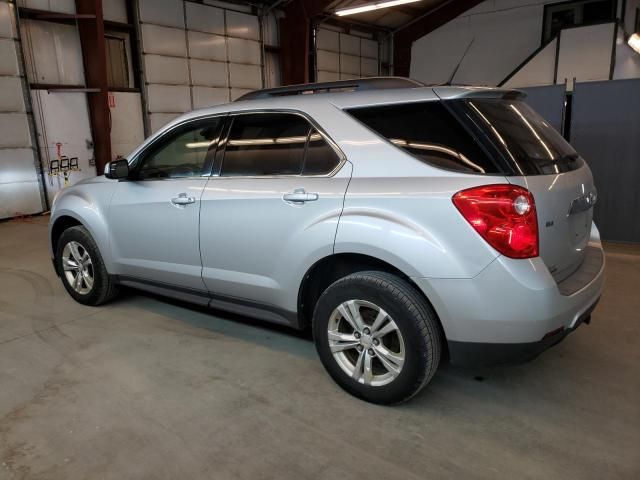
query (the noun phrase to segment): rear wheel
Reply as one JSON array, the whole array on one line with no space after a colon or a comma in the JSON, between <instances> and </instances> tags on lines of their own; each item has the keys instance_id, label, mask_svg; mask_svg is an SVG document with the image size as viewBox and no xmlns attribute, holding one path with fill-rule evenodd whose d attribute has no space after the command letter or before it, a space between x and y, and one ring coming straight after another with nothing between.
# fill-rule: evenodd
<instances>
[{"instance_id":1,"label":"rear wheel","mask_svg":"<svg viewBox=\"0 0 640 480\"><path fill-rule=\"evenodd\" d=\"M64 231L59 239L56 252L56 264L64 285L69 294L78 302L87 305L96 306L111 300L117 293L117 287L108 274L98 248L88 231L83 226L75 226Z\"/></svg>"},{"instance_id":2,"label":"rear wheel","mask_svg":"<svg viewBox=\"0 0 640 480\"><path fill-rule=\"evenodd\" d=\"M315 308L313 325L316 347L324 366L335 381L348 392L367 401L383 404L400 403L415 395L435 374L441 356L441 336L437 319L431 307L407 281L386 272L368 271L349 275L335 282L322 294Z\"/></svg>"}]
</instances>

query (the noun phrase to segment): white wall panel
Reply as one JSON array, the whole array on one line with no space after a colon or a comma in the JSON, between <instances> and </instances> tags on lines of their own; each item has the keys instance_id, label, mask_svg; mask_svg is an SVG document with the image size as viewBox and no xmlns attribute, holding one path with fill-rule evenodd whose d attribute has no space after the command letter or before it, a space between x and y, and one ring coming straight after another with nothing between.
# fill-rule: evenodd
<instances>
[{"instance_id":1,"label":"white wall panel","mask_svg":"<svg viewBox=\"0 0 640 480\"><path fill-rule=\"evenodd\" d=\"M557 40L553 40L504 84L504 87L509 88L549 85L554 83L555 64Z\"/></svg>"},{"instance_id":2,"label":"white wall panel","mask_svg":"<svg viewBox=\"0 0 640 480\"><path fill-rule=\"evenodd\" d=\"M0 39L0 75L19 75L19 69L15 45L15 41L11 39Z\"/></svg>"},{"instance_id":3,"label":"white wall panel","mask_svg":"<svg viewBox=\"0 0 640 480\"><path fill-rule=\"evenodd\" d=\"M102 0L103 16L105 20L124 23L127 23L128 17L127 18L126 0Z\"/></svg>"},{"instance_id":4,"label":"white wall panel","mask_svg":"<svg viewBox=\"0 0 640 480\"><path fill-rule=\"evenodd\" d=\"M0 149L0 185L3 184L17 182L38 182L38 177L35 168L34 150L31 148L24 148L20 149Z\"/></svg>"},{"instance_id":5,"label":"white wall panel","mask_svg":"<svg viewBox=\"0 0 640 480\"><path fill-rule=\"evenodd\" d=\"M187 61L185 58L172 57L156 55L145 55L145 61L147 80L150 83L155 83L175 85L183 85L189 83L189 75Z\"/></svg>"},{"instance_id":6,"label":"white wall panel","mask_svg":"<svg viewBox=\"0 0 640 480\"><path fill-rule=\"evenodd\" d=\"M217 62L192 59L190 60L192 81L193 85L197 85L215 87L228 87L228 71L227 64L223 62Z\"/></svg>"},{"instance_id":7,"label":"white wall panel","mask_svg":"<svg viewBox=\"0 0 640 480\"><path fill-rule=\"evenodd\" d=\"M379 75L378 60L378 54L379 46L378 41L366 38L360 35L342 33L335 31L333 27L325 26L316 30L316 78L320 81L331 81L339 79L350 79L365 76L375 76Z\"/></svg>"},{"instance_id":8,"label":"white wall panel","mask_svg":"<svg viewBox=\"0 0 640 480\"><path fill-rule=\"evenodd\" d=\"M327 50L336 52L340 52L339 33L334 31L322 28L317 31L316 41L318 49Z\"/></svg>"},{"instance_id":9,"label":"white wall panel","mask_svg":"<svg viewBox=\"0 0 640 480\"><path fill-rule=\"evenodd\" d=\"M32 145L31 138L29 131L28 119L26 114L22 113L0 113L0 146L7 148L13 148L28 147Z\"/></svg>"},{"instance_id":10,"label":"white wall panel","mask_svg":"<svg viewBox=\"0 0 640 480\"><path fill-rule=\"evenodd\" d=\"M111 92L114 97L115 106L110 108L111 116L111 139L112 157L115 158L119 155L126 158L144 139L144 131L142 119L141 94L136 92Z\"/></svg>"},{"instance_id":11,"label":"white wall panel","mask_svg":"<svg viewBox=\"0 0 640 480\"><path fill-rule=\"evenodd\" d=\"M229 102L229 88L213 88L197 86L193 86L192 91L194 108L202 108Z\"/></svg>"},{"instance_id":12,"label":"white wall panel","mask_svg":"<svg viewBox=\"0 0 640 480\"><path fill-rule=\"evenodd\" d=\"M184 9L182 0L139 0L140 20L144 23L151 23L157 25L163 25L184 28Z\"/></svg>"},{"instance_id":13,"label":"white wall panel","mask_svg":"<svg viewBox=\"0 0 640 480\"><path fill-rule=\"evenodd\" d=\"M149 117L151 132L155 132L165 125L179 116L181 114L179 114L151 113Z\"/></svg>"},{"instance_id":14,"label":"white wall panel","mask_svg":"<svg viewBox=\"0 0 640 480\"><path fill-rule=\"evenodd\" d=\"M39 184L37 180L32 182L24 182L0 184L0 218L10 218L15 216L33 214L43 211L40 196Z\"/></svg>"},{"instance_id":15,"label":"white wall panel","mask_svg":"<svg viewBox=\"0 0 640 480\"><path fill-rule=\"evenodd\" d=\"M226 61L226 38L223 36L211 34L188 31L189 45L189 51L190 57L195 58L222 61Z\"/></svg>"},{"instance_id":16,"label":"white wall panel","mask_svg":"<svg viewBox=\"0 0 640 480\"><path fill-rule=\"evenodd\" d=\"M263 32L264 40L267 45L280 46L279 35L278 22L277 18L275 14L271 13L266 18L263 27Z\"/></svg>"},{"instance_id":17,"label":"white wall panel","mask_svg":"<svg viewBox=\"0 0 640 480\"><path fill-rule=\"evenodd\" d=\"M30 8L54 12L67 13L75 13L75 0L19 0L18 5Z\"/></svg>"},{"instance_id":18,"label":"white wall panel","mask_svg":"<svg viewBox=\"0 0 640 480\"><path fill-rule=\"evenodd\" d=\"M249 89L257 89L261 88L261 73L260 66L235 64L229 64L230 76L230 83L232 88Z\"/></svg>"},{"instance_id":19,"label":"white wall panel","mask_svg":"<svg viewBox=\"0 0 640 480\"><path fill-rule=\"evenodd\" d=\"M15 31L13 11L13 5L2 1L0 4L0 37L5 38L15 38Z\"/></svg>"},{"instance_id":20,"label":"white wall panel","mask_svg":"<svg viewBox=\"0 0 640 480\"><path fill-rule=\"evenodd\" d=\"M560 48L558 58L557 83L564 83L566 79L568 83L568 90L572 90L573 78L579 81L608 80L610 74L614 29L614 23L562 30L560 38Z\"/></svg>"},{"instance_id":21,"label":"white wall panel","mask_svg":"<svg viewBox=\"0 0 640 480\"><path fill-rule=\"evenodd\" d=\"M22 85L20 77L0 77L0 112L24 112L25 108Z\"/></svg>"},{"instance_id":22,"label":"white wall panel","mask_svg":"<svg viewBox=\"0 0 640 480\"><path fill-rule=\"evenodd\" d=\"M260 40L260 24L257 16L227 9L244 8L239 4L227 4L220 2L160 1L140 0L140 15L143 22L142 30L148 115L151 129L156 130L172 117L174 113L182 113L194 108L226 102L250 89L258 89L263 86L262 71L262 50ZM271 44L278 44L277 31L265 32ZM176 13L177 5L184 8L186 15L183 24L181 15ZM275 71L270 74L269 82L279 77ZM277 23L274 15L269 25L275 28ZM169 20L171 14L166 12L173 12L178 19ZM167 24L179 28L166 28Z\"/></svg>"},{"instance_id":23,"label":"white wall panel","mask_svg":"<svg viewBox=\"0 0 640 480\"><path fill-rule=\"evenodd\" d=\"M260 38L260 30L258 17L228 10L226 12L226 34L229 36L250 39L258 41Z\"/></svg>"},{"instance_id":24,"label":"white wall panel","mask_svg":"<svg viewBox=\"0 0 640 480\"><path fill-rule=\"evenodd\" d=\"M360 38L355 36L341 33L340 36L340 52L346 54L358 56L360 55Z\"/></svg>"},{"instance_id":25,"label":"white wall panel","mask_svg":"<svg viewBox=\"0 0 640 480\"><path fill-rule=\"evenodd\" d=\"M340 57L340 72L355 75L360 75L360 57L351 55L341 54Z\"/></svg>"},{"instance_id":26,"label":"white wall panel","mask_svg":"<svg viewBox=\"0 0 640 480\"><path fill-rule=\"evenodd\" d=\"M326 71L319 70L317 73L317 81L319 82L323 82L336 81L340 80L340 75L338 72L334 72Z\"/></svg>"},{"instance_id":27,"label":"white wall panel","mask_svg":"<svg viewBox=\"0 0 640 480\"><path fill-rule=\"evenodd\" d=\"M179 56L185 57L187 52L185 35L184 30L153 25L142 25L141 30L142 30L143 50L144 53L151 53L164 55Z\"/></svg>"},{"instance_id":28,"label":"white wall panel","mask_svg":"<svg viewBox=\"0 0 640 480\"><path fill-rule=\"evenodd\" d=\"M23 70L19 63L17 34L15 26L14 15L15 5L0 0L0 64L0 220L22 214L31 214L43 211L40 191L41 187L39 175L36 168L35 151L32 145L31 127L29 121L29 116L26 112L24 97L26 88L22 76Z\"/></svg>"},{"instance_id":29,"label":"white wall panel","mask_svg":"<svg viewBox=\"0 0 640 480\"><path fill-rule=\"evenodd\" d=\"M378 61L375 59L361 57L361 62L360 75L363 77L378 76Z\"/></svg>"},{"instance_id":30,"label":"white wall panel","mask_svg":"<svg viewBox=\"0 0 640 480\"><path fill-rule=\"evenodd\" d=\"M148 99L148 107L150 112L169 113L183 113L191 110L190 90L188 86L177 86L150 84L147 91Z\"/></svg>"},{"instance_id":31,"label":"white wall panel","mask_svg":"<svg viewBox=\"0 0 640 480\"><path fill-rule=\"evenodd\" d=\"M278 54L273 52L265 52L265 83L264 87L267 88L279 86L282 83L281 78L280 59Z\"/></svg>"},{"instance_id":32,"label":"white wall panel","mask_svg":"<svg viewBox=\"0 0 640 480\"><path fill-rule=\"evenodd\" d=\"M377 60L378 56L378 42L373 40L362 39L361 42L361 53L360 51L361 56Z\"/></svg>"},{"instance_id":33,"label":"white wall panel","mask_svg":"<svg viewBox=\"0 0 640 480\"><path fill-rule=\"evenodd\" d=\"M186 2L187 28L191 30L224 35L225 29L224 10L222 9L194 3L190 2Z\"/></svg>"},{"instance_id":34,"label":"white wall panel","mask_svg":"<svg viewBox=\"0 0 640 480\"><path fill-rule=\"evenodd\" d=\"M72 25L66 25L42 21L24 20L22 32L22 44L25 55L26 70L30 81L34 83L42 83L72 85L84 85L84 70L80 40L77 28Z\"/></svg>"},{"instance_id":35,"label":"white wall panel","mask_svg":"<svg viewBox=\"0 0 640 480\"><path fill-rule=\"evenodd\" d=\"M48 160L57 159L57 149L56 144L61 143L61 154L70 157L77 157L80 171L70 171L69 176L69 183L73 184L83 179L95 176L96 172L95 166L90 165L90 160L94 157L87 99L88 94L79 92L48 92L44 90L32 90L31 94L35 120L38 134L38 141L45 169L48 170ZM53 200L54 194L65 186L64 177L60 176L48 176L46 185L49 201ZM46 137L41 133L46 131Z\"/></svg>"},{"instance_id":36,"label":"white wall panel","mask_svg":"<svg viewBox=\"0 0 640 480\"><path fill-rule=\"evenodd\" d=\"M242 63L246 63L254 65L260 65L261 61L261 54L260 43L254 41L229 37L227 40L228 44L228 60L231 62Z\"/></svg>"},{"instance_id":37,"label":"white wall panel","mask_svg":"<svg viewBox=\"0 0 640 480\"><path fill-rule=\"evenodd\" d=\"M338 53L322 50L318 50L316 59L318 71L319 70L334 72L339 72L340 66L340 61Z\"/></svg>"}]
</instances>

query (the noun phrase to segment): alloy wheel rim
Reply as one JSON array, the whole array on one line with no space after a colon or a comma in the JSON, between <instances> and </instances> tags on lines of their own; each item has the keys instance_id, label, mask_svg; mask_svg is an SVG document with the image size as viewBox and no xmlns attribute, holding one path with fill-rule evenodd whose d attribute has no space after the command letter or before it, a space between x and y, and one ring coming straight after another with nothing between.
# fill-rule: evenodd
<instances>
[{"instance_id":1,"label":"alloy wheel rim","mask_svg":"<svg viewBox=\"0 0 640 480\"><path fill-rule=\"evenodd\" d=\"M381 386L389 384L399 376L405 361L405 347L403 337L397 325L390 315L380 307L374 303L362 300L349 300L340 304L332 313L328 323L327 332L330 349L334 358L343 371L353 379L362 384L370 386Z\"/></svg>"},{"instance_id":2,"label":"alloy wheel rim","mask_svg":"<svg viewBox=\"0 0 640 480\"><path fill-rule=\"evenodd\" d=\"M75 241L70 241L65 245L62 255L62 262L65 278L73 290L82 295L86 295L92 290L94 283L94 271L91 258L87 250L79 243Z\"/></svg>"}]
</instances>

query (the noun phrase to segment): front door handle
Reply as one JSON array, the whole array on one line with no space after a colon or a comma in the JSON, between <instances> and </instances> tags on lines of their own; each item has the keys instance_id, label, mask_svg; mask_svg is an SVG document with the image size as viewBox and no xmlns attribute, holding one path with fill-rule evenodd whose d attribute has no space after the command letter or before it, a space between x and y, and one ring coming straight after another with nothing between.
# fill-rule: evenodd
<instances>
[{"instance_id":1,"label":"front door handle","mask_svg":"<svg viewBox=\"0 0 640 480\"><path fill-rule=\"evenodd\" d=\"M293 192L287 193L283 195L283 199L288 202L302 203L310 201L316 201L319 197L318 193L307 193L303 188L299 188L294 190Z\"/></svg>"},{"instance_id":2,"label":"front door handle","mask_svg":"<svg viewBox=\"0 0 640 480\"><path fill-rule=\"evenodd\" d=\"M185 193L181 193L176 197L172 198L171 201L174 205L183 206L189 204L195 203L196 199L194 197L190 197Z\"/></svg>"}]
</instances>

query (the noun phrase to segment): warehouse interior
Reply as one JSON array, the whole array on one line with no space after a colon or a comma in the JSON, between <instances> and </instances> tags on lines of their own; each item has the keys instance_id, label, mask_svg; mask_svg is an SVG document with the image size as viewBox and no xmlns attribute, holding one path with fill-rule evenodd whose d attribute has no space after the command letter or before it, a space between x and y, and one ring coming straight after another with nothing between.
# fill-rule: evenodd
<instances>
[{"instance_id":1,"label":"warehouse interior","mask_svg":"<svg viewBox=\"0 0 640 480\"><path fill-rule=\"evenodd\" d=\"M0 0L0 479L143 478L359 478L370 474L394 478L640 478L640 301L636 292L640 269L640 0L410 0L390 2L355 0ZM130 290L102 308L79 305L69 297L51 265L47 216L57 195L66 187L103 173L108 162L127 157L146 139L186 112L231 102L254 90L291 85L389 76L408 77L428 85L465 85L514 89L588 161L599 195L592 212L603 242L607 268L604 292L590 323L530 363L513 366L462 368L445 364L428 387L407 403L393 408L369 404L345 394L324 374L309 333Z\"/></svg>"}]
</instances>

